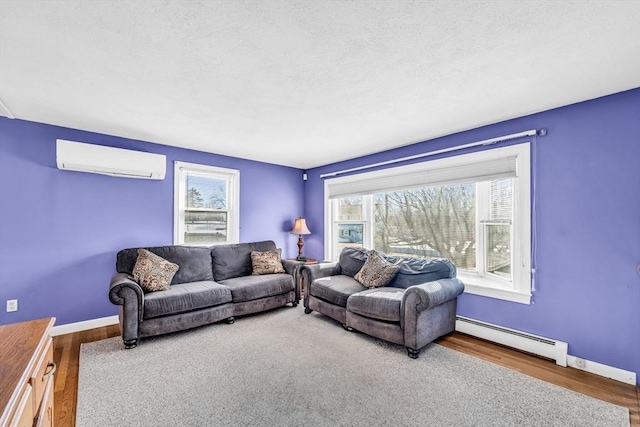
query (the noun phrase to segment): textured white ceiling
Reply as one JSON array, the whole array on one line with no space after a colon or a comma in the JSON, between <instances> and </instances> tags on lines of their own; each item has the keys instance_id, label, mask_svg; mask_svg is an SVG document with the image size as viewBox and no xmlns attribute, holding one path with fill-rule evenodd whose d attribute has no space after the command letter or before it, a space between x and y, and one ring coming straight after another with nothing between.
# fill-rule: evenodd
<instances>
[{"instance_id":1,"label":"textured white ceiling","mask_svg":"<svg viewBox=\"0 0 640 427\"><path fill-rule=\"evenodd\" d=\"M302 168L308 168L388 149L640 86L640 1L156 1L0 1L0 100L17 118Z\"/></svg>"}]
</instances>

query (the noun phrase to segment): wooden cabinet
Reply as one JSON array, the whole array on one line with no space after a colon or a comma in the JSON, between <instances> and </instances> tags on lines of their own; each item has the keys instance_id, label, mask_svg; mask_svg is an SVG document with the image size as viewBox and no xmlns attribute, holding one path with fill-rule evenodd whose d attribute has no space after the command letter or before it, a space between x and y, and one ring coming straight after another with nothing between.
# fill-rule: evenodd
<instances>
[{"instance_id":1,"label":"wooden cabinet","mask_svg":"<svg viewBox=\"0 0 640 427\"><path fill-rule=\"evenodd\" d=\"M33 424L34 415L32 405L33 400L32 387L27 384L22 394L10 425L12 427L31 427Z\"/></svg>"},{"instance_id":2,"label":"wooden cabinet","mask_svg":"<svg viewBox=\"0 0 640 427\"><path fill-rule=\"evenodd\" d=\"M51 427L54 425L53 400L54 402L53 376L50 376L47 382L45 387L41 405L40 410L36 419L35 425L38 427Z\"/></svg>"},{"instance_id":3,"label":"wooden cabinet","mask_svg":"<svg viewBox=\"0 0 640 427\"><path fill-rule=\"evenodd\" d=\"M53 358L52 340L50 336L50 330L55 322L55 318L46 318L32 321L0 326L0 395L0 407L2 411L0 417L0 427L11 427L53 426L53 396L54 374L56 367Z\"/></svg>"}]
</instances>

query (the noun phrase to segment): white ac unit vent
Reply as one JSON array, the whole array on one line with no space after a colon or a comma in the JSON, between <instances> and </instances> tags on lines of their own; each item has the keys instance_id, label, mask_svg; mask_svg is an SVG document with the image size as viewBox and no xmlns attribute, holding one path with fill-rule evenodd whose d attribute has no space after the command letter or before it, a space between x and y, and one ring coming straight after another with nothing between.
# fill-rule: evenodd
<instances>
[{"instance_id":1,"label":"white ac unit vent","mask_svg":"<svg viewBox=\"0 0 640 427\"><path fill-rule=\"evenodd\" d=\"M161 180L165 178L166 170L166 156L164 155L83 143L57 139L57 155L56 159L58 169L94 173L120 177Z\"/></svg>"}]
</instances>

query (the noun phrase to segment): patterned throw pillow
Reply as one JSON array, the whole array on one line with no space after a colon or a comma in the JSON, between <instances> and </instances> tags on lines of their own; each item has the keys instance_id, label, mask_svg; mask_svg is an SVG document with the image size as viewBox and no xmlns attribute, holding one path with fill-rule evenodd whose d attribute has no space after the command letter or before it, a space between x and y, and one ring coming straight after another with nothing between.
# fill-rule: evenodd
<instances>
[{"instance_id":1,"label":"patterned throw pillow","mask_svg":"<svg viewBox=\"0 0 640 427\"><path fill-rule=\"evenodd\" d=\"M368 257L360 271L353 277L361 284L369 288L383 287L390 283L399 271L399 267L395 265L388 263L385 259L381 257L377 251L373 250L369 252Z\"/></svg>"},{"instance_id":2,"label":"patterned throw pillow","mask_svg":"<svg viewBox=\"0 0 640 427\"><path fill-rule=\"evenodd\" d=\"M159 256L145 249L138 249L136 263L132 272L134 279L145 291L150 292L165 290L169 289L172 278L179 269L178 265L170 262Z\"/></svg>"},{"instance_id":3,"label":"patterned throw pillow","mask_svg":"<svg viewBox=\"0 0 640 427\"><path fill-rule=\"evenodd\" d=\"M257 275L281 273L285 273L281 260L281 249L280 248L270 251L260 252L252 251L251 256L253 275Z\"/></svg>"}]
</instances>

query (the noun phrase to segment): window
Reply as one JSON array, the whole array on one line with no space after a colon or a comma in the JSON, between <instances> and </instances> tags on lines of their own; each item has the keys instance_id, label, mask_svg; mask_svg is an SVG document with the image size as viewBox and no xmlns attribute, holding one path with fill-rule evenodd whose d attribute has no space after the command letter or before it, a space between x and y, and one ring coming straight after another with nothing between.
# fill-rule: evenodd
<instances>
[{"instance_id":1,"label":"window","mask_svg":"<svg viewBox=\"0 0 640 427\"><path fill-rule=\"evenodd\" d=\"M174 221L174 244L199 245L211 245L221 243L234 243L239 241L239 171L235 170L181 162L175 162Z\"/></svg>"},{"instance_id":2,"label":"window","mask_svg":"<svg viewBox=\"0 0 640 427\"><path fill-rule=\"evenodd\" d=\"M344 246L363 246L394 255L420 257L442 257L450 259L458 268L458 275L465 284L466 292L529 304L531 291L530 182L529 144L520 144L506 147L340 178L325 180L326 216L327 220L325 242L327 259L337 259Z\"/></svg>"}]
</instances>

